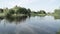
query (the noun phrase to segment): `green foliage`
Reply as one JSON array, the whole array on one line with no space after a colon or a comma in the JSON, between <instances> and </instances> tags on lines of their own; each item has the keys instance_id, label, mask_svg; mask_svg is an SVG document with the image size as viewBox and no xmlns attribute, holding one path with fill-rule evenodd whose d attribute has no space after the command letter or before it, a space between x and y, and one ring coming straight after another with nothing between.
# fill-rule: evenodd
<instances>
[{"instance_id":1,"label":"green foliage","mask_svg":"<svg viewBox=\"0 0 60 34\"><path fill-rule=\"evenodd\" d=\"M7 18L11 17L11 14L8 13L4 16Z\"/></svg>"},{"instance_id":2,"label":"green foliage","mask_svg":"<svg viewBox=\"0 0 60 34\"><path fill-rule=\"evenodd\" d=\"M19 8L16 13L19 14L27 14L28 13L27 9L23 8Z\"/></svg>"},{"instance_id":3,"label":"green foliage","mask_svg":"<svg viewBox=\"0 0 60 34\"><path fill-rule=\"evenodd\" d=\"M14 14L15 11L13 9L9 9L5 11L5 17L9 17L13 14Z\"/></svg>"},{"instance_id":4,"label":"green foliage","mask_svg":"<svg viewBox=\"0 0 60 34\"><path fill-rule=\"evenodd\" d=\"M31 12L31 10L29 8L28 11L29 15Z\"/></svg>"},{"instance_id":5,"label":"green foliage","mask_svg":"<svg viewBox=\"0 0 60 34\"><path fill-rule=\"evenodd\" d=\"M4 13L6 16L10 16L15 14L16 15L20 15L18 14L23 15L29 15L33 14L38 15L45 15L47 13L43 10L41 10L37 12L31 12L31 10L29 9L25 9L27 8L21 7L16 6L10 9L6 8L5 10L4 8Z\"/></svg>"},{"instance_id":6,"label":"green foliage","mask_svg":"<svg viewBox=\"0 0 60 34\"><path fill-rule=\"evenodd\" d=\"M5 11L3 12L6 16L8 14L9 10L7 7L6 9L2 9Z\"/></svg>"},{"instance_id":7,"label":"green foliage","mask_svg":"<svg viewBox=\"0 0 60 34\"><path fill-rule=\"evenodd\" d=\"M47 13L43 10L41 10L37 13L41 14L45 14Z\"/></svg>"},{"instance_id":8,"label":"green foliage","mask_svg":"<svg viewBox=\"0 0 60 34\"><path fill-rule=\"evenodd\" d=\"M35 12L35 11L31 13L31 15L35 15L40 16L46 15L46 12L43 10L42 10Z\"/></svg>"},{"instance_id":9,"label":"green foliage","mask_svg":"<svg viewBox=\"0 0 60 34\"><path fill-rule=\"evenodd\" d=\"M56 34L60 34L60 31L56 33Z\"/></svg>"},{"instance_id":10,"label":"green foliage","mask_svg":"<svg viewBox=\"0 0 60 34\"><path fill-rule=\"evenodd\" d=\"M0 13L3 13L3 9L0 9Z\"/></svg>"},{"instance_id":11,"label":"green foliage","mask_svg":"<svg viewBox=\"0 0 60 34\"><path fill-rule=\"evenodd\" d=\"M55 8L54 13L59 15L60 13L60 9L56 9Z\"/></svg>"},{"instance_id":12,"label":"green foliage","mask_svg":"<svg viewBox=\"0 0 60 34\"><path fill-rule=\"evenodd\" d=\"M29 9L27 9L23 7L14 6L16 7L12 8L15 12L15 14L30 14L31 12L31 10Z\"/></svg>"},{"instance_id":13,"label":"green foliage","mask_svg":"<svg viewBox=\"0 0 60 34\"><path fill-rule=\"evenodd\" d=\"M38 14L38 12L37 12L33 12L31 13Z\"/></svg>"},{"instance_id":14,"label":"green foliage","mask_svg":"<svg viewBox=\"0 0 60 34\"><path fill-rule=\"evenodd\" d=\"M8 13L10 14L14 14L16 12L12 9L11 10L10 8Z\"/></svg>"}]
</instances>

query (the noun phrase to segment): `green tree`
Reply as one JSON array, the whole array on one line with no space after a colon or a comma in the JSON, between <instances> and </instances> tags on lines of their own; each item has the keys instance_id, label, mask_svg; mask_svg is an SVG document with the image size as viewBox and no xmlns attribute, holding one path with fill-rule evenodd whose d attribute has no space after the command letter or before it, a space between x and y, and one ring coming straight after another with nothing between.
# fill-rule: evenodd
<instances>
[{"instance_id":1,"label":"green tree","mask_svg":"<svg viewBox=\"0 0 60 34\"><path fill-rule=\"evenodd\" d=\"M40 9L39 14L45 14L47 13L43 10L41 10Z\"/></svg>"},{"instance_id":2,"label":"green tree","mask_svg":"<svg viewBox=\"0 0 60 34\"><path fill-rule=\"evenodd\" d=\"M27 14L28 12L26 8L19 8L16 13L19 14Z\"/></svg>"},{"instance_id":3,"label":"green tree","mask_svg":"<svg viewBox=\"0 0 60 34\"><path fill-rule=\"evenodd\" d=\"M31 12L31 10L29 9L27 9L23 7L18 7L17 5L13 8L12 8L15 12L17 14L30 14Z\"/></svg>"},{"instance_id":4,"label":"green tree","mask_svg":"<svg viewBox=\"0 0 60 34\"><path fill-rule=\"evenodd\" d=\"M31 10L30 9L26 9L28 10L28 14L32 13L31 12Z\"/></svg>"},{"instance_id":5,"label":"green tree","mask_svg":"<svg viewBox=\"0 0 60 34\"><path fill-rule=\"evenodd\" d=\"M0 9L0 13L3 13L3 9Z\"/></svg>"},{"instance_id":6,"label":"green tree","mask_svg":"<svg viewBox=\"0 0 60 34\"><path fill-rule=\"evenodd\" d=\"M12 13L13 15L15 11L13 9L9 9L6 14L6 17L9 17L7 18L11 17Z\"/></svg>"},{"instance_id":7,"label":"green tree","mask_svg":"<svg viewBox=\"0 0 60 34\"><path fill-rule=\"evenodd\" d=\"M12 9L11 10L10 8L8 13L10 14L14 14L16 12Z\"/></svg>"},{"instance_id":8,"label":"green tree","mask_svg":"<svg viewBox=\"0 0 60 34\"><path fill-rule=\"evenodd\" d=\"M60 9L56 9L55 8L54 13L59 15L60 13Z\"/></svg>"}]
</instances>

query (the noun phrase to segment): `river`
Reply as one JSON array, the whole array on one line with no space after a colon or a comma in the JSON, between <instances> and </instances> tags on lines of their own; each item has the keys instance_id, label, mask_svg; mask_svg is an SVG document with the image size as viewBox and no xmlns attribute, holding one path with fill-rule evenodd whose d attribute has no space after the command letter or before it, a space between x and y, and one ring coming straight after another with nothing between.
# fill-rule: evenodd
<instances>
[{"instance_id":1,"label":"river","mask_svg":"<svg viewBox=\"0 0 60 34\"><path fill-rule=\"evenodd\" d=\"M30 17L25 17L24 19L24 16L21 20L21 18L18 18L18 20L14 20L4 19L0 19L0 34L56 34L56 31L57 33L60 29L60 18L56 18L55 16L32 16Z\"/></svg>"}]
</instances>

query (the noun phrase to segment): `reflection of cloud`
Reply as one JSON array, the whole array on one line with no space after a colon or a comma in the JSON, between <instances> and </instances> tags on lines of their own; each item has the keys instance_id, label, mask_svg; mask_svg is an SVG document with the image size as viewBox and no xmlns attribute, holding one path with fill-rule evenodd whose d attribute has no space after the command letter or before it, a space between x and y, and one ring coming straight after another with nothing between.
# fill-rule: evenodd
<instances>
[{"instance_id":1,"label":"reflection of cloud","mask_svg":"<svg viewBox=\"0 0 60 34\"><path fill-rule=\"evenodd\" d=\"M15 32L21 34L35 34L37 33L33 31L33 30L29 25L25 24L21 23L23 24L18 25L18 27L17 27Z\"/></svg>"}]
</instances>

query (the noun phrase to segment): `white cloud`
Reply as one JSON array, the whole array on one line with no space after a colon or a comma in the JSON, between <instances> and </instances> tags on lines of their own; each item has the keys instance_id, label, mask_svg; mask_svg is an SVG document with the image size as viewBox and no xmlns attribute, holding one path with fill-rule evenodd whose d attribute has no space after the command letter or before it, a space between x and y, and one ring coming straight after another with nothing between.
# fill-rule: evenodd
<instances>
[{"instance_id":1,"label":"white cloud","mask_svg":"<svg viewBox=\"0 0 60 34\"><path fill-rule=\"evenodd\" d=\"M60 3L58 2L58 0L0 0L0 7L3 7L4 8L4 7L8 7L10 8L16 5L21 6L26 8L31 8L31 10L40 10L40 9L44 9L48 11L49 10L49 11L55 8L56 6L59 6ZM58 2L58 3L57 3ZM59 3L59 4L58 3Z\"/></svg>"},{"instance_id":2,"label":"white cloud","mask_svg":"<svg viewBox=\"0 0 60 34\"><path fill-rule=\"evenodd\" d=\"M55 2L57 0L48 0L51 2Z\"/></svg>"},{"instance_id":3,"label":"white cloud","mask_svg":"<svg viewBox=\"0 0 60 34\"><path fill-rule=\"evenodd\" d=\"M19 6L23 5L27 5L31 3L35 2L35 0L14 0L16 1L11 1L6 4L17 5L21 5Z\"/></svg>"}]
</instances>

